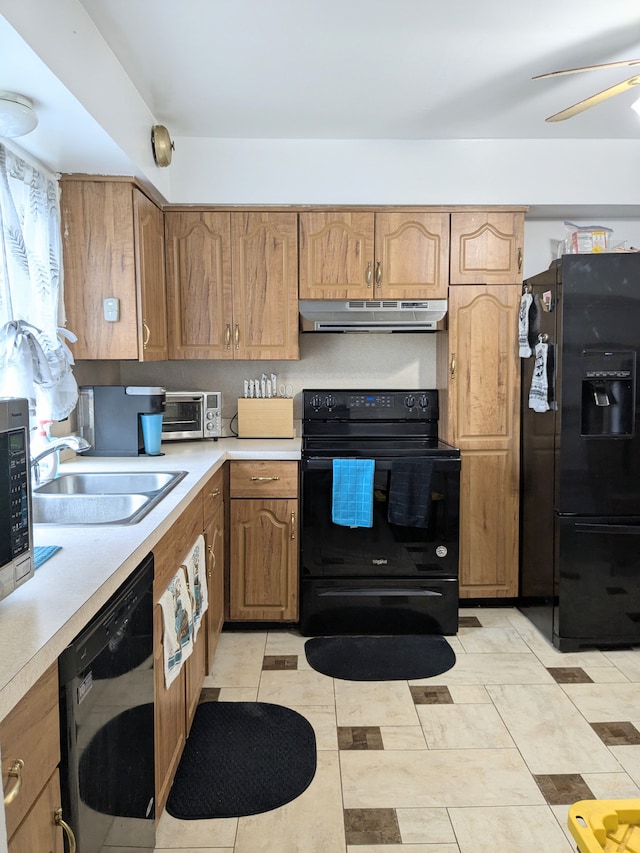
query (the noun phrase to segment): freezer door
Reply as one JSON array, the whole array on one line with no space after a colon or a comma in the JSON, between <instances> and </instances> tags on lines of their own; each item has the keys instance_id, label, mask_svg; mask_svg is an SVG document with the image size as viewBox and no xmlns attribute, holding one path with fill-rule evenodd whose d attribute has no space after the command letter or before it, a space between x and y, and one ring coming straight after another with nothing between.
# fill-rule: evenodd
<instances>
[{"instance_id":1,"label":"freezer door","mask_svg":"<svg viewBox=\"0 0 640 853\"><path fill-rule=\"evenodd\" d=\"M640 643L640 517L624 518L556 517L556 532L555 595L553 624L554 644L564 652L584 647Z\"/></svg>"}]
</instances>

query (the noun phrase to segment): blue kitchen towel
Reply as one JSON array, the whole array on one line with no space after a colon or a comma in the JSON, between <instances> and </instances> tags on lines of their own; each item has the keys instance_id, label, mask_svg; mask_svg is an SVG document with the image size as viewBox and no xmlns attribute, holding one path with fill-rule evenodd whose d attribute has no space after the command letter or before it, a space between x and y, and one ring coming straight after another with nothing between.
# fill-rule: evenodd
<instances>
[{"instance_id":1,"label":"blue kitchen towel","mask_svg":"<svg viewBox=\"0 0 640 853\"><path fill-rule=\"evenodd\" d=\"M349 527L373 527L373 490L375 461L366 459L333 459L332 520L336 524Z\"/></svg>"},{"instance_id":2,"label":"blue kitchen towel","mask_svg":"<svg viewBox=\"0 0 640 853\"><path fill-rule=\"evenodd\" d=\"M38 568L47 560L55 554L60 548L60 546L34 546L34 570Z\"/></svg>"}]
</instances>

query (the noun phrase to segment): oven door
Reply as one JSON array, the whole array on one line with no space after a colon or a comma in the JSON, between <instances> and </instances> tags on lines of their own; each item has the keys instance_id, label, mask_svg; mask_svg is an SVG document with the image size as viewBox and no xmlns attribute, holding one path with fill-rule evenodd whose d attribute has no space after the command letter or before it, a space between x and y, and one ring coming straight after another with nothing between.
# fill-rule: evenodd
<instances>
[{"instance_id":1,"label":"oven door","mask_svg":"<svg viewBox=\"0 0 640 853\"><path fill-rule=\"evenodd\" d=\"M460 458L433 456L429 521L427 527L406 527L388 522L388 495L393 458L375 458L373 526L350 528L334 524L331 519L333 472L333 460L329 458L303 458L301 481L301 631L306 634L329 633L401 633L453 633L457 630Z\"/></svg>"},{"instance_id":2,"label":"oven door","mask_svg":"<svg viewBox=\"0 0 640 853\"><path fill-rule=\"evenodd\" d=\"M203 414L204 408L202 395L186 394L167 392L165 402L165 410L163 414L162 431L162 440L182 440L202 438L204 433L203 422Z\"/></svg>"}]
</instances>

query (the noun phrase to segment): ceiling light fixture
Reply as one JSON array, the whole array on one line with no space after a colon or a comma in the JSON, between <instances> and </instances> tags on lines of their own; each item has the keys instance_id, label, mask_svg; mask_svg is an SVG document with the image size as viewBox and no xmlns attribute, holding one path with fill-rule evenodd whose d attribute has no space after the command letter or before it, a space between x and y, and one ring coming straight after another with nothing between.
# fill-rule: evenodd
<instances>
[{"instance_id":1,"label":"ceiling light fixture","mask_svg":"<svg viewBox=\"0 0 640 853\"><path fill-rule=\"evenodd\" d=\"M7 91L0 91L0 137L9 138L19 137L27 134L34 130L38 123L38 118L31 100L21 95Z\"/></svg>"}]
</instances>

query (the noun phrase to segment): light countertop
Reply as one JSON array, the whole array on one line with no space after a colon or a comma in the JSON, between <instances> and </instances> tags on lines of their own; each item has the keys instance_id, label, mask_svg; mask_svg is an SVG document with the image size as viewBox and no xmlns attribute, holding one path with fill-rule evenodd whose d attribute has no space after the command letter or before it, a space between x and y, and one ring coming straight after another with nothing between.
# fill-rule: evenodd
<instances>
[{"instance_id":1,"label":"light countertop","mask_svg":"<svg viewBox=\"0 0 640 853\"><path fill-rule=\"evenodd\" d=\"M60 465L59 473L83 471L140 471L185 470L188 474L139 523L128 526L93 526L71 527L48 525L34 525L34 545L61 546L60 550L40 566L33 577L0 603L0 720L7 714L118 588L169 528L210 477L226 460L241 459L300 460L301 439L242 439L226 438L215 442L190 442L162 443L163 456L154 457L78 457Z\"/></svg>"}]
</instances>

